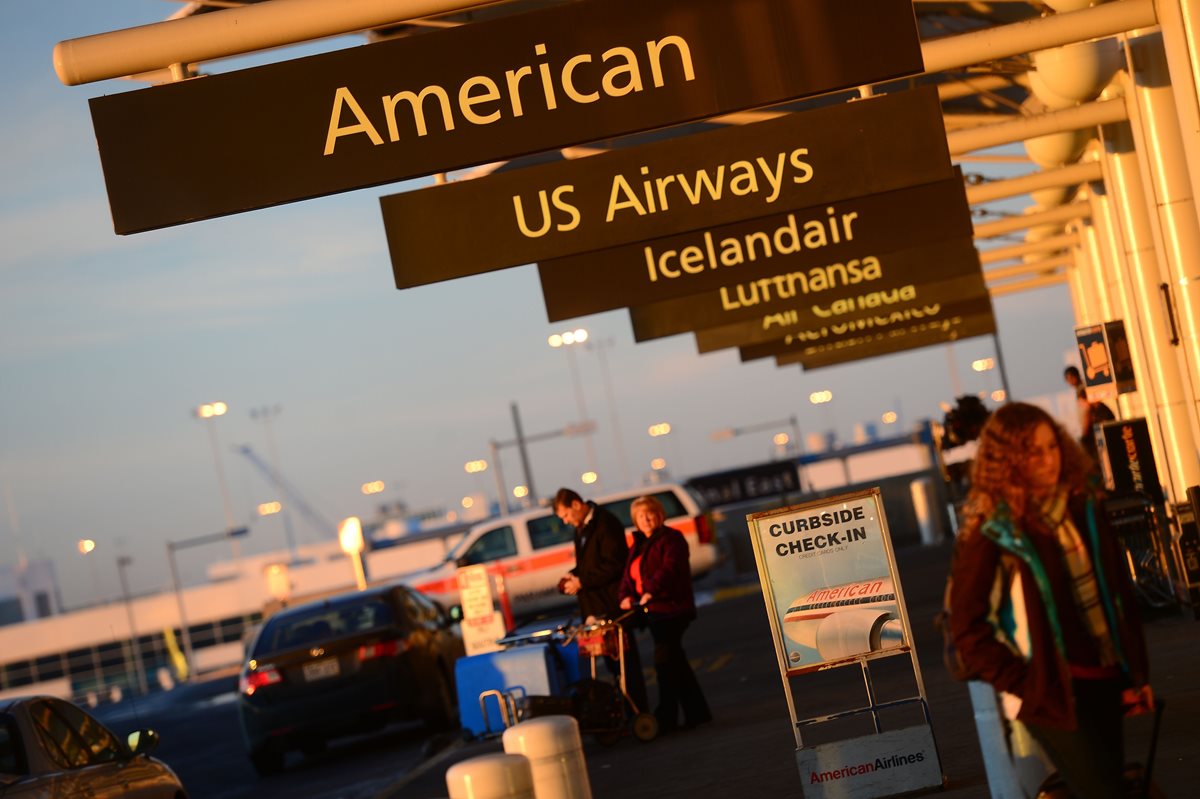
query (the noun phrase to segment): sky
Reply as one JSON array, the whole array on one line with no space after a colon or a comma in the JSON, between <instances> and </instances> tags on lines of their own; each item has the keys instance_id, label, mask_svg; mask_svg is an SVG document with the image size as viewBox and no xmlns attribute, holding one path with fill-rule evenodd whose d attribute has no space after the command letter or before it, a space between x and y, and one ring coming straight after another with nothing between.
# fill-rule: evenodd
<instances>
[{"instance_id":1,"label":"sky","mask_svg":"<svg viewBox=\"0 0 1200 799\"><path fill-rule=\"evenodd\" d=\"M583 438L558 437L529 446L533 484L543 497L565 484L586 495L635 485L659 456L681 477L769 460L773 429L714 442L713 431L797 418L804 433L832 428L848 441L856 424L874 423L887 433L943 414L938 406L959 394L1000 388L998 372L974 373L970 363L996 354L990 337L805 373L764 361L742 364L733 350L698 356L691 335L635 344L625 310L548 324L534 265L403 291L395 290L377 199L429 184L423 179L124 237L113 233L87 100L141 86L124 80L66 88L53 73L52 50L58 41L162 20L180 6L163 0L46 0L0 6L0 378L0 563L52 558L67 608L118 597L117 556L133 557L129 578L134 594L168 586L166 543L221 532L227 524L210 436L215 436L235 522L251 527L243 552L283 549L281 517L255 518L258 503L283 499L233 446L247 444L268 459L268 431L251 409L277 408L270 422L283 475L325 519L373 515L381 503L405 502L411 510L457 509L463 495L495 492L493 473L467 475L464 462L489 456L488 441L514 438L511 404L517 403L525 434L558 431L580 419L573 361L587 415L595 420L595 487L578 478L591 467ZM1067 289L1061 286L999 298L995 304L1009 385L1015 399L1058 392L1074 326ZM180 551L184 582L198 581L211 560L230 557L226 544ZM546 337L578 326L589 330L592 346L552 350ZM1034 166L972 162L964 168L996 177L1032 171ZM296 540L307 544L335 537L295 517ZM518 483L521 463L512 447L500 450L507 484ZM227 415L204 423L193 415L200 403L227 402ZM179 157L204 144L179 131ZM833 402L813 407L807 397L815 390L832 391ZM387 484L383 493L364 497L359 486L375 479ZM258 62L307 54L311 49L276 51ZM646 429L665 420L671 435L652 439ZM205 69L226 72L249 62L231 60ZM75 548L82 537L97 541L86 558ZM891 429L878 424L886 410L901 416ZM344 39L321 47L353 46L362 40Z\"/></svg>"}]
</instances>

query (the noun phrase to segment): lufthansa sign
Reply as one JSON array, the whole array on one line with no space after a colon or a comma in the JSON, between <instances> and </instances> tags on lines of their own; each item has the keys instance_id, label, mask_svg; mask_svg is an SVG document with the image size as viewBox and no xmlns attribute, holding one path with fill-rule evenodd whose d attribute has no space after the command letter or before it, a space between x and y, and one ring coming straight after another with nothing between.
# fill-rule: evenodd
<instances>
[{"instance_id":1,"label":"lufthansa sign","mask_svg":"<svg viewBox=\"0 0 1200 799\"><path fill-rule=\"evenodd\" d=\"M116 232L131 233L431 174L917 73L924 68L910 0L654 0L585 0L501 19L92 100L91 109Z\"/></svg>"},{"instance_id":2,"label":"lufthansa sign","mask_svg":"<svg viewBox=\"0 0 1200 799\"><path fill-rule=\"evenodd\" d=\"M821 308L806 312L808 320L821 316L832 322L847 313L868 310L883 310L900 303L910 303L916 286L980 274L979 260L972 239L968 236L916 247L893 251L862 248L851 256L830 259L818 265L722 286L720 290L631 307L630 311L635 341L642 341L789 312L798 307Z\"/></svg>"}]
</instances>

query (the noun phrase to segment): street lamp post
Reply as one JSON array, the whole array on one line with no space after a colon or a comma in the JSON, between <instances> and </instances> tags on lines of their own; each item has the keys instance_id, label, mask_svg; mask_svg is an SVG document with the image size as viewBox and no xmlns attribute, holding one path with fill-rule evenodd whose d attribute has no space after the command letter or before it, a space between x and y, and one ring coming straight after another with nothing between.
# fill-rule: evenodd
<instances>
[{"instance_id":1,"label":"street lamp post","mask_svg":"<svg viewBox=\"0 0 1200 799\"><path fill-rule=\"evenodd\" d=\"M631 478L628 460L624 444L622 428L618 419L617 408L605 349L614 343L611 339L604 340L596 339L588 342L586 346L591 349L594 345L599 359L606 398L608 404L610 420L613 430L613 439L617 449L618 460L622 471L622 475L626 486L631 485Z\"/></svg>"},{"instance_id":2,"label":"street lamp post","mask_svg":"<svg viewBox=\"0 0 1200 799\"><path fill-rule=\"evenodd\" d=\"M175 555L177 550L244 536L248 533L248 527L235 528L231 527L223 532L174 542L167 541L166 548L173 589L176 599L183 645L186 671L185 679L190 681L193 675L193 667L194 661L192 644L187 622L182 590Z\"/></svg>"},{"instance_id":3,"label":"street lamp post","mask_svg":"<svg viewBox=\"0 0 1200 799\"><path fill-rule=\"evenodd\" d=\"M285 496L286 492L279 482L279 475L281 474L279 452L274 438L271 420L281 413L281 405L276 405L250 409L250 418L263 422L272 463L275 486L279 496ZM282 519L286 543L291 561L295 563L298 559L295 538L289 511L286 505L282 507Z\"/></svg>"},{"instance_id":4,"label":"street lamp post","mask_svg":"<svg viewBox=\"0 0 1200 799\"><path fill-rule=\"evenodd\" d=\"M99 604L101 599L100 594L100 590L98 578L94 563L94 559L88 556L96 549L96 544L95 540L89 538L81 539L77 542L77 550L84 558L88 566L93 586L94 597L93 604Z\"/></svg>"},{"instance_id":5,"label":"street lamp post","mask_svg":"<svg viewBox=\"0 0 1200 799\"><path fill-rule=\"evenodd\" d=\"M227 531L233 531L235 524L232 503L221 459L215 424L210 423L205 425L208 433L214 461ZM218 401L199 405L194 411L194 415L199 419L210 422L217 417L225 415L228 411L228 406L225 402ZM240 549L236 540L232 540L231 544L233 557L240 575Z\"/></svg>"},{"instance_id":6,"label":"street lamp post","mask_svg":"<svg viewBox=\"0 0 1200 799\"><path fill-rule=\"evenodd\" d=\"M581 328L571 331L567 331L561 334L554 334L548 337L549 346L553 348L565 348L574 389L580 422L587 422L588 417L582 385L574 353L573 345L582 344L588 340L588 330ZM595 451L590 433L585 439L585 449L589 471L595 474L597 470ZM532 484L530 486L532 495Z\"/></svg>"},{"instance_id":7,"label":"street lamp post","mask_svg":"<svg viewBox=\"0 0 1200 799\"><path fill-rule=\"evenodd\" d=\"M130 648L140 695L144 695L149 691L136 627L132 602L125 570L133 561L132 557L122 555L118 557L116 563L122 592L122 596L126 609L130 635Z\"/></svg>"}]
</instances>

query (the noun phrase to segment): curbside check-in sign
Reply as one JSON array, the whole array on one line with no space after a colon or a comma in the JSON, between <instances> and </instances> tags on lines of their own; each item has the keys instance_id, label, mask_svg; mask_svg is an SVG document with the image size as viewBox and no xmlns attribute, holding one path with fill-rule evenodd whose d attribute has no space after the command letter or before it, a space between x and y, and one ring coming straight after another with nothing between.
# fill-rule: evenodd
<instances>
[{"instance_id":1,"label":"curbside check-in sign","mask_svg":"<svg viewBox=\"0 0 1200 799\"><path fill-rule=\"evenodd\" d=\"M131 233L416 177L673 124L920 72L923 68L913 9L909 0L654 0L584 0L500 19L91 100L92 114L116 232Z\"/></svg>"}]
</instances>

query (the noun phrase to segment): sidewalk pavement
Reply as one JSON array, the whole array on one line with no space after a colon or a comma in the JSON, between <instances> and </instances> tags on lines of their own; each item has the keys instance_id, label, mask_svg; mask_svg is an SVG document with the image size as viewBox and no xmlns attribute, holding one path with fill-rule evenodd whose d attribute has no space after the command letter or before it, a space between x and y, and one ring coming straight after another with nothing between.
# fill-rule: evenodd
<instances>
[{"instance_id":1,"label":"sidewalk pavement","mask_svg":"<svg viewBox=\"0 0 1200 799\"><path fill-rule=\"evenodd\" d=\"M665 799L669 797L751 799L802 795L802 783L794 758L795 743L761 594L752 575L752 582L712 591L714 602L703 609L683 640L714 713L714 723L642 743L628 736L608 748L587 737L584 746L593 796L599 799ZM940 604L950 553L948 546L912 547L897 551L897 561L945 780L940 796L965 799L990 795L966 684L951 679L940 662L940 637L931 622ZM1187 611L1146 619L1153 686L1167 702L1154 768L1155 780L1169 797L1200 796L1200 651L1200 625ZM444 774L450 765L481 754L503 751L499 739L455 743L379 794L375 799L441 799L447 796ZM863 704L860 670L848 667L793 680L798 706L811 701L835 711ZM1127 760L1144 762L1149 743L1150 717L1141 717L1127 722ZM895 669L881 664L910 664L909 658L897 657L874 662L871 676L882 699L897 683ZM804 717L823 712L799 712Z\"/></svg>"}]
</instances>

